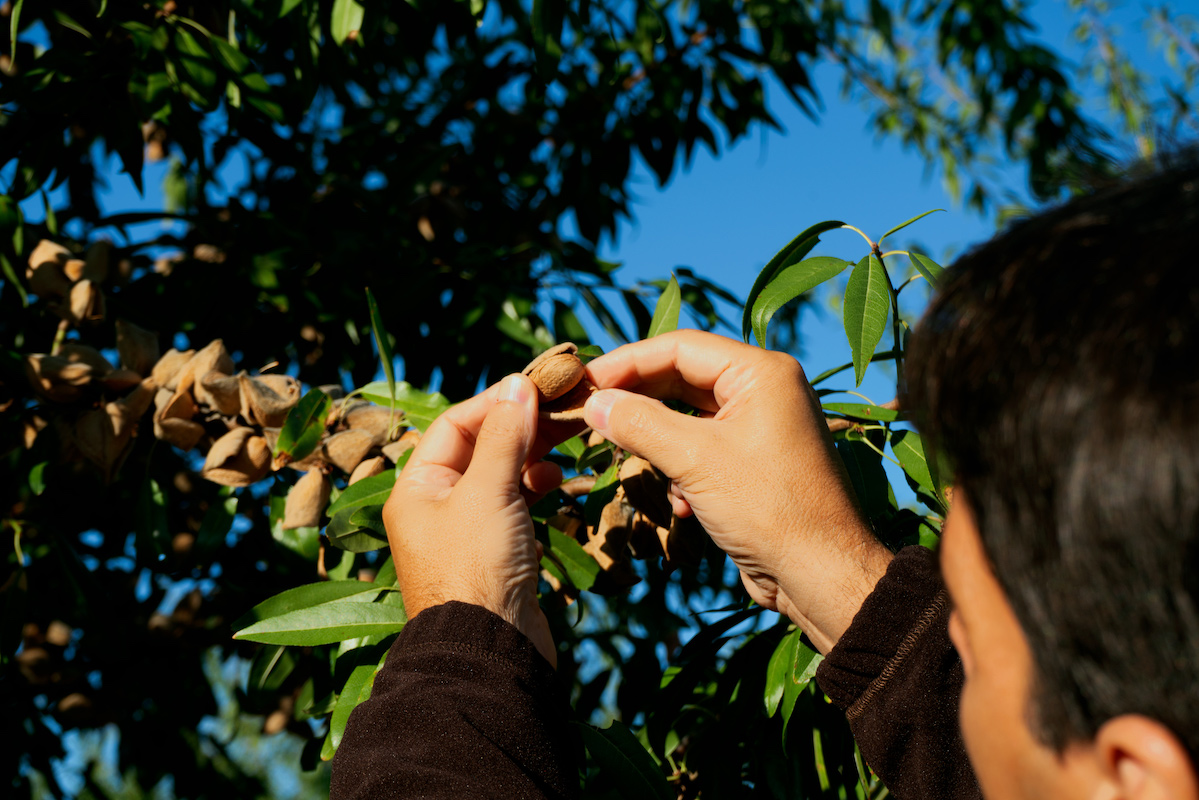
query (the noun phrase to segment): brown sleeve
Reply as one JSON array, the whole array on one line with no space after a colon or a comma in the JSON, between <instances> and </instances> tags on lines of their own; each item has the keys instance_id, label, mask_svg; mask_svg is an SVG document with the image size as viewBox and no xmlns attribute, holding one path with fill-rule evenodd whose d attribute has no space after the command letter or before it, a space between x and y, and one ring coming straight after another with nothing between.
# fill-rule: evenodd
<instances>
[{"instance_id":1,"label":"brown sleeve","mask_svg":"<svg viewBox=\"0 0 1199 800\"><path fill-rule=\"evenodd\" d=\"M963 680L962 665L948 637L949 600L940 577L934 553L920 546L901 549L840 640L819 667L815 678L826 695L845 712L864 758L897 800L935 800L982 797L961 740L957 709Z\"/></svg>"},{"instance_id":2,"label":"brown sleeve","mask_svg":"<svg viewBox=\"0 0 1199 800\"><path fill-rule=\"evenodd\" d=\"M331 795L332 800L366 799L493 797L518 798L575 798L578 794L577 758L569 728L569 705L552 668L527 637L510 624L480 606L453 602L425 610L407 624L389 651L384 667L377 675L370 698L352 712L333 764Z\"/></svg>"}]
</instances>

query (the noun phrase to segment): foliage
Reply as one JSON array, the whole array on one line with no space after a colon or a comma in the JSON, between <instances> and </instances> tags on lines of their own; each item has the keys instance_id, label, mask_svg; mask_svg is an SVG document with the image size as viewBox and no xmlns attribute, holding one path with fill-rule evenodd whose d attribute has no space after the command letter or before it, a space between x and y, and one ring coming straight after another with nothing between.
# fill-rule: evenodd
<instances>
[{"instance_id":1,"label":"foliage","mask_svg":"<svg viewBox=\"0 0 1199 800\"><path fill-rule=\"evenodd\" d=\"M629 170L639 157L663 184L700 144L714 150L774 121L765 101L768 81L815 117L820 102L809 76L820 62L837 63L854 89L877 99L878 126L914 145L951 176L985 166L990 141L1029 163L1038 193L1051 194L1071 177L1067 166L1097 166L1103 137L1082 115L1055 54L1027 46L1020 8L996 2L977 26L963 25L964 1L922 2L901 16L873 1L865 14L831 2L592 2L276 0L16 2L0 7L11 25L0 53L0 177L0 454L8 480L0 492L0 526L7 549L0 579L0 680L6 685L2 722L12 794L67 794L50 762L63 755L66 730L95 732L116 743L113 767L129 793L260 795L265 780L231 756L231 736L207 723L240 712L238 742L288 730L309 769L331 753L350 708L369 693L371 675L404 613L380 540L377 508L406 457L398 446L384 471L348 486L332 437L351 431L347 389L386 410L381 442L399 445L402 424L422 431L441 410L560 339L587 345L597 329L619 343L675 327L683 308L701 328L725 323L722 307L742 305L721 288L681 267L658 285L623 286L595 249L629 215ZM681 547L678 564L625 561L634 592L600 597L607 572L541 509L547 574L561 585L551 616L557 638L570 644L560 663L583 721L635 723L657 769L679 795L736 793L742 783L854 794L860 778L843 722L807 682L813 661L800 636L755 615L718 552ZM936 520L897 507L880 468L888 446L930 510L942 500L940 476L894 409L870 403L825 403L855 485L889 543L930 539ZM893 257L870 243L846 321L856 382L871 361L903 358ZM769 264L744 307L743 330L765 336L779 309L832 275L835 262L811 263L813 228ZM575 471L597 475L582 514L593 525L620 487L611 449L572 440L556 456ZM112 213L99 185L118 166L137 184L161 174L166 208L148 213ZM288 499L308 474L287 467L314 457L333 469L303 488L316 499L316 524L289 526ZM1162 11L1153 17L1164 43L1184 61L1194 49L1191 22ZM206 353L200 375L152 374L172 347ZM585 736L596 765L628 751L629 735L614 730ZM1112 96L1136 98L1138 131L1154 142L1160 109L1113 84ZM249 667L236 698L222 698L211 664ZM928 75L951 81L956 105L928 101ZM98 751L87 756L83 792L100 796ZM357 577L366 591L334 597L304 587L342 587ZM595 792L624 772L588 767ZM231 426L239 431L223 460L211 455ZM937 265L913 252L913 267L935 281ZM875 353L890 309L894 346ZM1170 96L1186 100L1195 75L1186 71ZM1193 120L1193 103L1174 103L1179 125ZM627 757L636 775L647 777L645 758ZM263 618L234 625L250 608Z\"/></svg>"}]
</instances>

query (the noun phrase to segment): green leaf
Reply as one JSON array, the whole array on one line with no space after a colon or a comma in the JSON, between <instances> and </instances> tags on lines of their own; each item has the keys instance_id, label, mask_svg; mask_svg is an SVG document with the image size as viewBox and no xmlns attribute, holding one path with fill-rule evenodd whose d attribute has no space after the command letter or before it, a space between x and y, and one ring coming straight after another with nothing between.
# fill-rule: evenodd
<instances>
[{"instance_id":1,"label":"green leaf","mask_svg":"<svg viewBox=\"0 0 1199 800\"><path fill-rule=\"evenodd\" d=\"M623 723L614 720L607 728L600 729L576 720L571 723L578 730L584 745L607 779L614 783L621 795L638 798L655 797L665 800L672 800L675 796L661 770L646 749Z\"/></svg>"},{"instance_id":2,"label":"green leaf","mask_svg":"<svg viewBox=\"0 0 1199 800\"><path fill-rule=\"evenodd\" d=\"M600 356L604 354L603 349L597 345L589 345L584 347L580 347L578 352L576 355L585 363L590 360Z\"/></svg>"},{"instance_id":3,"label":"green leaf","mask_svg":"<svg viewBox=\"0 0 1199 800\"><path fill-rule=\"evenodd\" d=\"M282 0L282 2L279 13L279 19L287 15L305 0Z\"/></svg>"},{"instance_id":4,"label":"green leaf","mask_svg":"<svg viewBox=\"0 0 1199 800\"><path fill-rule=\"evenodd\" d=\"M786 304L815 287L841 273L851 262L831 257L814 257L786 267L780 270L775 278L759 294L753 304L751 315L753 331L760 347L765 347L768 323L775 313Z\"/></svg>"},{"instance_id":5,"label":"green leaf","mask_svg":"<svg viewBox=\"0 0 1199 800\"><path fill-rule=\"evenodd\" d=\"M618 479L619 463L614 462L606 471L599 476L590 493L584 506L584 516L588 525L598 524L603 507L614 497L619 485Z\"/></svg>"},{"instance_id":6,"label":"green leaf","mask_svg":"<svg viewBox=\"0 0 1199 800\"><path fill-rule=\"evenodd\" d=\"M165 494L154 479L148 477L141 485L134 513L138 558L144 561L156 560L161 557L170 538L169 523Z\"/></svg>"},{"instance_id":7,"label":"green leaf","mask_svg":"<svg viewBox=\"0 0 1199 800\"><path fill-rule=\"evenodd\" d=\"M549 544L545 550L546 556L560 564L571 584L580 590L590 589L599 573L600 569L598 562L584 550L577 540L551 525L548 529Z\"/></svg>"},{"instance_id":8,"label":"green leaf","mask_svg":"<svg viewBox=\"0 0 1199 800\"><path fill-rule=\"evenodd\" d=\"M536 56L537 71L544 82L549 83L557 69L562 50L559 41L561 35L565 9L565 0L533 0L531 12L531 23L534 52Z\"/></svg>"},{"instance_id":9,"label":"green leaf","mask_svg":"<svg viewBox=\"0 0 1199 800\"><path fill-rule=\"evenodd\" d=\"M572 459L577 459L583 454L586 449L585 444L580 436L575 436L558 444L555 449L560 453Z\"/></svg>"},{"instance_id":10,"label":"green leaf","mask_svg":"<svg viewBox=\"0 0 1199 800\"><path fill-rule=\"evenodd\" d=\"M331 750L335 752L339 745L351 712L362 702L368 699L372 691L374 680L378 670L378 664L363 664L354 668L339 695L330 719L329 741Z\"/></svg>"},{"instance_id":11,"label":"green leaf","mask_svg":"<svg viewBox=\"0 0 1199 800\"><path fill-rule=\"evenodd\" d=\"M234 75L241 76L251 65L250 59L230 43L218 37L212 37L210 41L220 60Z\"/></svg>"},{"instance_id":12,"label":"green leaf","mask_svg":"<svg viewBox=\"0 0 1199 800\"><path fill-rule=\"evenodd\" d=\"M12 56L12 62L9 69L15 72L18 36L20 28L19 23L20 16L24 0L16 0L13 4L10 11L10 53Z\"/></svg>"},{"instance_id":13,"label":"green leaf","mask_svg":"<svg viewBox=\"0 0 1199 800\"><path fill-rule=\"evenodd\" d=\"M879 406L861 403L823 403L822 407L826 411L840 414L853 419L888 422L897 420L900 415L900 411L884 408Z\"/></svg>"},{"instance_id":14,"label":"green leaf","mask_svg":"<svg viewBox=\"0 0 1199 800\"><path fill-rule=\"evenodd\" d=\"M330 30L333 39L340 47L350 36L351 32L357 32L361 30L365 12L364 7L354 0L334 0L332 11Z\"/></svg>"},{"instance_id":15,"label":"green leaf","mask_svg":"<svg viewBox=\"0 0 1199 800\"><path fill-rule=\"evenodd\" d=\"M853 363L849 362L826 370L810 380L811 385L815 386L825 380L853 367ZM890 350L876 353L870 359L872 363L881 361L892 360L896 357L894 351Z\"/></svg>"},{"instance_id":16,"label":"green leaf","mask_svg":"<svg viewBox=\"0 0 1199 800\"><path fill-rule=\"evenodd\" d=\"M938 208L927 211L912 218L888 230L878 241L880 243L889 236L927 216L938 211L945 211L945 209Z\"/></svg>"},{"instance_id":17,"label":"green leaf","mask_svg":"<svg viewBox=\"0 0 1199 800\"><path fill-rule=\"evenodd\" d=\"M919 486L936 496L937 492L920 436L913 431L896 431L891 437L891 448L908 476L912 478Z\"/></svg>"},{"instance_id":18,"label":"green leaf","mask_svg":"<svg viewBox=\"0 0 1199 800\"><path fill-rule=\"evenodd\" d=\"M49 462L40 462L32 467L28 475L28 483L31 490L35 496L39 496L45 491L45 484L44 473Z\"/></svg>"},{"instance_id":19,"label":"green leaf","mask_svg":"<svg viewBox=\"0 0 1199 800\"><path fill-rule=\"evenodd\" d=\"M651 338L663 333L674 331L678 328L681 305L681 295L680 288L673 273L671 279L663 291L655 308L646 338Z\"/></svg>"},{"instance_id":20,"label":"green leaf","mask_svg":"<svg viewBox=\"0 0 1199 800\"><path fill-rule=\"evenodd\" d=\"M888 491L890 485L883 468L881 455L863 441L837 441L836 449L844 464L849 475L856 495L868 519L876 520L884 516L890 508Z\"/></svg>"},{"instance_id":21,"label":"green leaf","mask_svg":"<svg viewBox=\"0 0 1199 800\"><path fill-rule=\"evenodd\" d=\"M800 631L794 630L785 635L779 643L771 656L767 665L767 675L764 692L764 706L768 717L772 717L777 711L783 698L794 648L794 640L798 639Z\"/></svg>"},{"instance_id":22,"label":"green leaf","mask_svg":"<svg viewBox=\"0 0 1199 800\"><path fill-rule=\"evenodd\" d=\"M424 433L435 418L451 406L450 401L439 392L429 393L419 391L406 382L402 380L395 385L395 406L405 413L406 421ZM383 406L389 406L391 402L389 388L385 382L371 382L359 390L362 397Z\"/></svg>"},{"instance_id":23,"label":"green leaf","mask_svg":"<svg viewBox=\"0 0 1199 800\"><path fill-rule=\"evenodd\" d=\"M261 693L273 692L278 689L295 668L296 660L284 645L269 645L259 650L251 663L246 685L247 693L252 697Z\"/></svg>"},{"instance_id":24,"label":"green leaf","mask_svg":"<svg viewBox=\"0 0 1199 800\"><path fill-rule=\"evenodd\" d=\"M382 318L378 306L370 289L366 287L365 291L367 299L372 330L385 378L388 391L386 405L392 408L396 394L396 383L394 375L393 362L394 356L389 337L383 325Z\"/></svg>"},{"instance_id":25,"label":"green leaf","mask_svg":"<svg viewBox=\"0 0 1199 800\"><path fill-rule=\"evenodd\" d=\"M232 526L238 505L238 498L231 495L232 489L228 487L222 487L221 491L207 509L201 523L196 542L197 553L209 557L224 545L226 537Z\"/></svg>"},{"instance_id":26,"label":"green leaf","mask_svg":"<svg viewBox=\"0 0 1199 800\"><path fill-rule=\"evenodd\" d=\"M44 189L40 191L43 202L46 228L52 236L58 236L58 224L56 215L48 195Z\"/></svg>"},{"instance_id":27,"label":"green leaf","mask_svg":"<svg viewBox=\"0 0 1199 800\"><path fill-rule=\"evenodd\" d=\"M325 531L330 543L339 549L355 553L370 552L388 546L385 532L378 530L370 523L372 519L359 515L367 509L376 507L367 506L346 508L333 515ZM381 529L381 518L378 525Z\"/></svg>"},{"instance_id":28,"label":"green leaf","mask_svg":"<svg viewBox=\"0 0 1199 800\"><path fill-rule=\"evenodd\" d=\"M760 294L782 269L803 259L820 241L819 236L829 230L842 227L844 223L840 221L825 221L810 227L794 238L771 259L759 273L746 300L743 315L743 340L748 343L752 328L752 311Z\"/></svg>"},{"instance_id":29,"label":"green leaf","mask_svg":"<svg viewBox=\"0 0 1199 800\"><path fill-rule=\"evenodd\" d=\"M362 506L381 505L386 502L394 486L397 477L395 471L386 471L377 475L362 479L347 487L328 508L326 513L331 517L335 514L346 509L357 508Z\"/></svg>"},{"instance_id":30,"label":"green leaf","mask_svg":"<svg viewBox=\"0 0 1199 800\"><path fill-rule=\"evenodd\" d=\"M332 408L332 399L319 389L314 388L309 390L289 412L280 431L274 451L275 469L281 468L289 463L302 460L313 452L319 445L324 432L328 416Z\"/></svg>"},{"instance_id":31,"label":"green leaf","mask_svg":"<svg viewBox=\"0 0 1199 800\"><path fill-rule=\"evenodd\" d=\"M374 635L387 635L401 630L407 618L403 609L383 603L335 601L262 620L237 632L233 638L272 644L311 646L336 643L348 639ZM369 584L377 591L379 587Z\"/></svg>"},{"instance_id":32,"label":"green leaf","mask_svg":"<svg viewBox=\"0 0 1199 800\"><path fill-rule=\"evenodd\" d=\"M847 284L843 305L844 327L850 344L855 373L855 385L861 384L867 367L885 330L890 307L890 293L887 276L881 261L872 254L863 258L854 268Z\"/></svg>"},{"instance_id":33,"label":"green leaf","mask_svg":"<svg viewBox=\"0 0 1199 800\"><path fill-rule=\"evenodd\" d=\"M178 63L190 79L193 87L202 95L202 99L208 101L208 96L216 87L218 78L210 51L192 36L191 33L181 28L176 28L174 37L175 45L179 53Z\"/></svg>"},{"instance_id":34,"label":"green leaf","mask_svg":"<svg viewBox=\"0 0 1199 800\"><path fill-rule=\"evenodd\" d=\"M22 307L28 307L28 295L22 283L18 278L16 272L11 263L5 254L0 253L0 267L3 271L7 285L13 287L17 292L21 300Z\"/></svg>"},{"instance_id":35,"label":"green leaf","mask_svg":"<svg viewBox=\"0 0 1199 800\"><path fill-rule=\"evenodd\" d=\"M232 630L239 631L261 621L284 615L299 610L317 606L370 592L378 593L381 587L373 583L353 580L325 581L299 586L271 597L255 606L231 625ZM373 601L374 595L365 600Z\"/></svg>"},{"instance_id":36,"label":"green leaf","mask_svg":"<svg viewBox=\"0 0 1199 800\"><path fill-rule=\"evenodd\" d=\"M915 252L908 252L909 259L918 272L926 279L933 288L939 288L941 277L943 272L943 268L935 262L923 255Z\"/></svg>"}]
</instances>

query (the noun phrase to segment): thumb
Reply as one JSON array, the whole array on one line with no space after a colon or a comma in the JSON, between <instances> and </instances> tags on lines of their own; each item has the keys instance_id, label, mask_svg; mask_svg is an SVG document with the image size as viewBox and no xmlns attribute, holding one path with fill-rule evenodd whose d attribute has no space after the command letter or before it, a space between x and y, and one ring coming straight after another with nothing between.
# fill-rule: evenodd
<instances>
[{"instance_id":1,"label":"thumb","mask_svg":"<svg viewBox=\"0 0 1199 800\"><path fill-rule=\"evenodd\" d=\"M675 412L654 398L620 389L605 389L593 393L584 407L584 420L600 435L624 449L645 458L673 479L678 479L694 465L696 446L710 433L704 429L710 421Z\"/></svg>"},{"instance_id":2,"label":"thumb","mask_svg":"<svg viewBox=\"0 0 1199 800\"><path fill-rule=\"evenodd\" d=\"M535 386L528 377L514 373L503 380L499 388L498 400L488 413L481 426L469 465L463 477L463 482L475 483L485 486L504 486L518 492L523 467L531 449L536 432L537 403Z\"/></svg>"}]
</instances>

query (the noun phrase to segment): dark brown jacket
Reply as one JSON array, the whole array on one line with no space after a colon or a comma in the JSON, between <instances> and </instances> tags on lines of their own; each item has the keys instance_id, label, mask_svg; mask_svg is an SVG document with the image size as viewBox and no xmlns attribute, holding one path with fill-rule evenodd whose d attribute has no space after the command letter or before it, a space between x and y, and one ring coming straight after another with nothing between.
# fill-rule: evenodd
<instances>
[{"instance_id":1,"label":"dark brown jacket","mask_svg":"<svg viewBox=\"0 0 1199 800\"><path fill-rule=\"evenodd\" d=\"M494 614L474 605L450 603L424 611L401 632L377 677L371 697L352 713L333 765L332 796L335 800L407 798L570 798L578 796L578 767L567 724L570 709L550 667L527 638ZM932 552L908 547L898 555L845 634L817 671L817 681L828 696L846 712L865 758L898 800L933 800L980 797L962 746L956 717L962 670L947 635L948 604Z\"/></svg>"}]
</instances>

